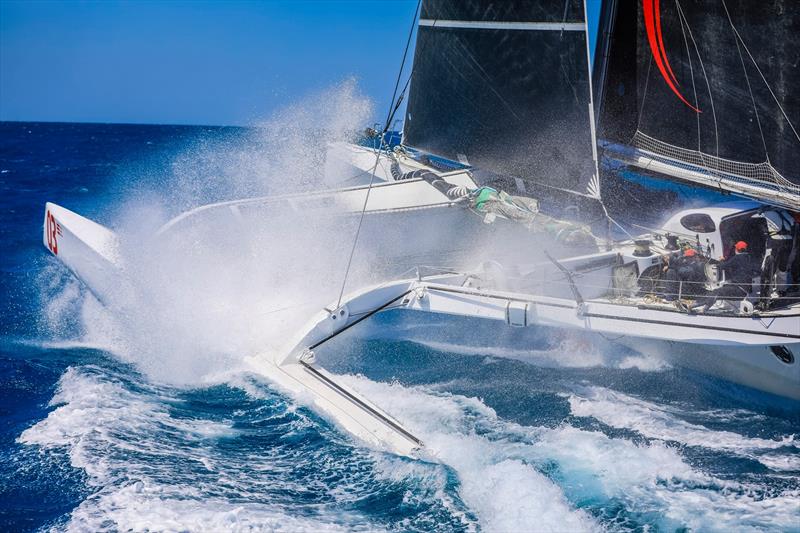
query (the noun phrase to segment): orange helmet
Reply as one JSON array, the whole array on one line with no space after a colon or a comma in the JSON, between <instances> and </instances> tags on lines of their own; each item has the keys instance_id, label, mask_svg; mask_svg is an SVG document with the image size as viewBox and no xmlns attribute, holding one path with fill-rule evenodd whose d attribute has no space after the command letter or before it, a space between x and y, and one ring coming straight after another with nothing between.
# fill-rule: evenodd
<instances>
[{"instance_id":1,"label":"orange helmet","mask_svg":"<svg viewBox=\"0 0 800 533\"><path fill-rule=\"evenodd\" d=\"M696 256L696 252L693 248L689 248L685 250L683 254L684 257L692 257Z\"/></svg>"},{"instance_id":2,"label":"orange helmet","mask_svg":"<svg viewBox=\"0 0 800 533\"><path fill-rule=\"evenodd\" d=\"M748 244L744 241L738 241L735 245L735 249L737 252L741 252L747 250L748 246Z\"/></svg>"}]
</instances>

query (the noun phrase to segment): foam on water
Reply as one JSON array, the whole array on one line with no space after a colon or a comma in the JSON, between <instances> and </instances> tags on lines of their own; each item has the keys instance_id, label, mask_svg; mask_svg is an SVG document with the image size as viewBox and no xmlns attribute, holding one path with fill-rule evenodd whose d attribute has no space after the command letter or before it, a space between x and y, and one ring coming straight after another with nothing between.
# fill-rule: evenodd
<instances>
[{"instance_id":1,"label":"foam on water","mask_svg":"<svg viewBox=\"0 0 800 533\"><path fill-rule=\"evenodd\" d=\"M435 522L449 517L457 523L469 520L466 511L453 502L454 516L437 501L447 489L447 478L437 466L409 465L398 458L383 459L383 466L375 469L368 453L354 452L330 442L320 450L320 437L327 441L326 429L252 378L239 377L260 400L248 413L232 411L222 421L197 417L197 411L185 411L188 400L172 389L158 389L96 367L70 368L61 379L48 417L22 433L18 442L38 446L52 454L67 453L71 465L84 471L94 492L71 513L67 530L202 531L236 530L323 531L382 530L383 526L355 509L367 486L378 493L391 491L394 484L405 484L410 498L421 494L425 502L407 502L407 507L435 508L423 521ZM275 434L272 445L257 444L266 435ZM391 475L385 473L391 463L400 464ZM377 471L378 486L370 480ZM408 524L418 526L411 515Z\"/></svg>"},{"instance_id":2,"label":"foam on water","mask_svg":"<svg viewBox=\"0 0 800 533\"><path fill-rule=\"evenodd\" d=\"M773 491L763 486L742 484L718 479L695 469L684 460L677 449L660 442L640 443L566 425L553 428L521 426L497 417L493 410L477 399L392 384L377 383L358 377L348 377L347 382L403 420L426 444L437 458L457 471L462 484L459 493L489 530L526 530L535 519L535 528L542 530L590 530L602 527L625 527L628 522L653 523L668 529L687 526L693 529L716 531L770 528L791 529L796 522L797 490ZM604 516L615 508L620 516Z\"/></svg>"},{"instance_id":3,"label":"foam on water","mask_svg":"<svg viewBox=\"0 0 800 533\"><path fill-rule=\"evenodd\" d=\"M458 494L477 517L482 527L495 531L515 531L531 529L534 518L538 531L590 531L598 528L587 513L572 506L558 487L532 465L508 453L504 446L475 433L476 425L485 418L496 419L494 412L480 401L447 395L435 395L394 384L377 383L361 377L341 376L343 381L383 405L391 405L390 411L397 416L425 441L426 449L435 459L454 469L458 475ZM384 476L403 479L419 468L430 469L419 464L396 460L381 467ZM438 489L434 497L452 500L451 496Z\"/></svg>"},{"instance_id":4,"label":"foam on water","mask_svg":"<svg viewBox=\"0 0 800 533\"><path fill-rule=\"evenodd\" d=\"M676 442L690 446L697 446L717 450L723 450L758 460L770 468L781 470L794 470L798 464L798 451L800 447L794 435L787 435L779 439L766 439L744 436L735 432L714 430L682 420L678 414L678 410L669 405L659 405L618 392L599 387L583 388L579 394L568 396L573 415L584 417L590 416L612 427L631 429L649 438ZM761 450L776 450L785 449L790 453L786 455L769 454L765 455L755 453Z\"/></svg>"},{"instance_id":5,"label":"foam on water","mask_svg":"<svg viewBox=\"0 0 800 533\"><path fill-rule=\"evenodd\" d=\"M235 434L231 425L199 420L178 420L169 415L167 405L171 399L152 394L140 394L130 391L120 383L104 378L97 369L71 369L61 378L57 392L50 403L56 407L47 418L24 432L18 440L25 444L36 444L45 449L64 449L69 456L71 465L88 473L88 482L99 490L73 511L69 529L98 531L111 528L138 530L213 530L218 526L246 525L249 518L271 523L284 517L274 509L270 512L262 506L238 505L217 502L204 496L195 484L166 483L167 472L159 471L164 458L179 456L182 461L194 462L201 466L208 466L205 441Z\"/></svg>"},{"instance_id":6,"label":"foam on water","mask_svg":"<svg viewBox=\"0 0 800 533\"><path fill-rule=\"evenodd\" d=\"M20 443L38 446L52 454L68 453L71 465L86 472L93 492L71 515L68 529L198 530L263 528L281 530L380 530L386 525L349 508L349 502L381 493L381 485L401 486L403 505L439 509L403 519L394 527L438 527L444 523L469 529L476 526L490 530L586 531L635 528L648 523L664 529L690 528L709 531L781 529L790 530L796 522L796 489L776 490L760 484L721 480L688 464L678 448L660 440L638 442L563 423L555 427L524 426L501 418L481 400L422 387L376 382L358 376L342 376L343 381L387 409L422 439L435 462L413 461L350 446L349 438L310 416L294 402L277 395L259 378L238 373L228 376L229 384L246 392L251 401L234 400L226 416L209 417L219 409L201 412L187 409L192 402L175 389L154 387L127 374L116 374L99 367L70 368L61 379L49 416L20 435ZM304 504L302 495L318 490L328 493L327 503ZM257 427L265 427L274 438L267 443L248 442ZM236 422L249 417L259 421L255 427Z\"/></svg>"},{"instance_id":7,"label":"foam on water","mask_svg":"<svg viewBox=\"0 0 800 533\"><path fill-rule=\"evenodd\" d=\"M581 432L572 428L564 428L542 437L544 456L561 463L567 477L576 476L584 485L581 490L589 489L588 497L600 499L604 508L615 509L615 503L621 503L626 510L643 521L658 524L667 529L687 528L708 531L754 530L791 528L796 520L796 508L794 502L798 495L796 490L772 491L765 486L741 484L718 479L691 468L676 450L662 444L637 445L624 439L613 439L599 433Z\"/></svg>"}]
</instances>

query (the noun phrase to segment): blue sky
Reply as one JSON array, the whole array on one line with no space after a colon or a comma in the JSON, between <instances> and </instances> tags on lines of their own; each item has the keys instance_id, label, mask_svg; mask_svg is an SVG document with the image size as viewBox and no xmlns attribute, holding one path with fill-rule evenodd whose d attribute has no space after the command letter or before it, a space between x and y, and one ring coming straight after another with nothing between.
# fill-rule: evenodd
<instances>
[{"instance_id":1,"label":"blue sky","mask_svg":"<svg viewBox=\"0 0 800 533\"><path fill-rule=\"evenodd\" d=\"M373 99L381 115L387 108L417 0L305 1L133 1L30 1L0 0L0 120L26 120L201 124L249 124L302 96L332 85L348 77L357 77L361 91ZM590 10L600 0L590 0Z\"/></svg>"}]
</instances>

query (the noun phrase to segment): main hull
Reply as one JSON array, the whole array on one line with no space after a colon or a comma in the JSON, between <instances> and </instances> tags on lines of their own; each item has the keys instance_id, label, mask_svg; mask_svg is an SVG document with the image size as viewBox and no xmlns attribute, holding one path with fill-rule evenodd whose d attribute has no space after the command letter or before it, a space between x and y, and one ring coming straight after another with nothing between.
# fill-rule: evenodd
<instances>
[{"instance_id":1,"label":"main hull","mask_svg":"<svg viewBox=\"0 0 800 533\"><path fill-rule=\"evenodd\" d=\"M558 329L577 331L604 342L616 342L642 353L773 394L800 401L800 365L793 355L800 352L800 334L797 330L797 314L751 316L696 316L665 309L651 309L592 300L579 303L568 299L500 291L468 286L481 276L474 273L432 276L419 280L403 280L370 288L348 295L338 307L334 305L313 320L287 347L288 361L295 360L307 349L314 349L376 312L394 309L425 315L442 315L475 319L518 328L547 326ZM514 359L525 359L526 342L513 335L508 337L480 332L481 337L495 348L510 340ZM469 328L461 328L468 337L474 332ZM573 354L565 353L561 356L567 360Z\"/></svg>"},{"instance_id":2,"label":"main hull","mask_svg":"<svg viewBox=\"0 0 800 533\"><path fill-rule=\"evenodd\" d=\"M773 352L770 345L737 346L732 344L703 344L637 336L635 328L630 328L627 334L558 327L510 328L503 322L478 320L468 317L441 314L436 317L405 311L397 311L391 315L373 322L362 330L363 339L381 338L411 341L434 349L455 353L513 359L538 366L576 368L637 368L648 371L672 367L685 368L774 395L800 401L800 366L796 361L786 362ZM795 355L800 354L800 342L779 344Z\"/></svg>"}]
</instances>

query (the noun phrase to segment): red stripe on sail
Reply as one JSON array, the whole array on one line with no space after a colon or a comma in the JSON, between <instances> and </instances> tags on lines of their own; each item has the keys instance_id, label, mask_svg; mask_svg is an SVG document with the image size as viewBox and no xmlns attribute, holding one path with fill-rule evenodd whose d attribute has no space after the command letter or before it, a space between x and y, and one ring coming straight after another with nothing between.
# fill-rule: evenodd
<instances>
[{"instance_id":1,"label":"red stripe on sail","mask_svg":"<svg viewBox=\"0 0 800 533\"><path fill-rule=\"evenodd\" d=\"M665 66L675 84L679 86L679 84L670 64L664 47L661 23L660 14L660 0L655 0L654 5L655 24L658 47L662 55Z\"/></svg>"},{"instance_id":2,"label":"red stripe on sail","mask_svg":"<svg viewBox=\"0 0 800 533\"><path fill-rule=\"evenodd\" d=\"M673 82L674 76L671 68L666 58L666 53L663 49L663 42L661 39L661 34L660 15L658 11L659 0L643 0L643 7L645 23L649 45L654 59L659 70L666 83L677 97L689 107L696 112L700 113L701 111L693 105L682 95Z\"/></svg>"}]
</instances>

